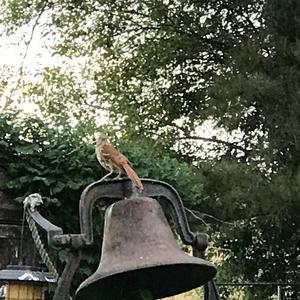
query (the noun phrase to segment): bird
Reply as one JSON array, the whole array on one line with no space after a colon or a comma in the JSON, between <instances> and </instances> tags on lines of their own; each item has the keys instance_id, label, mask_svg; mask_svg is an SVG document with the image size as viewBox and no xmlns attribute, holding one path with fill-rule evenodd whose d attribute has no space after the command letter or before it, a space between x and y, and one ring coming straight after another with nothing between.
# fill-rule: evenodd
<instances>
[{"instance_id":1,"label":"bird","mask_svg":"<svg viewBox=\"0 0 300 300\"><path fill-rule=\"evenodd\" d=\"M131 179L132 183L139 191L143 191L143 185L139 177L132 167L127 157L118 150L108 141L108 137L104 134L100 134L98 137L95 149L97 159L103 168L111 172L104 176L101 180L105 179L115 172L119 173L117 177L118 178L123 174L125 174Z\"/></svg>"}]
</instances>

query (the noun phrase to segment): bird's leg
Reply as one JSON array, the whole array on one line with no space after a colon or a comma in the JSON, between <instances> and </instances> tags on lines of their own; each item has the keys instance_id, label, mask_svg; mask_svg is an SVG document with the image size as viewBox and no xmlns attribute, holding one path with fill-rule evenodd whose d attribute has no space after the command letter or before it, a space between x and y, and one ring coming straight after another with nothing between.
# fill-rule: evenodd
<instances>
[{"instance_id":1,"label":"bird's leg","mask_svg":"<svg viewBox=\"0 0 300 300\"><path fill-rule=\"evenodd\" d=\"M117 179L121 179L122 174L123 175L121 171L120 171L116 177L112 179L119 180Z\"/></svg>"},{"instance_id":2,"label":"bird's leg","mask_svg":"<svg viewBox=\"0 0 300 300\"><path fill-rule=\"evenodd\" d=\"M113 170L111 170L110 173L109 173L102 177L99 181L103 181L108 177L113 174Z\"/></svg>"}]
</instances>

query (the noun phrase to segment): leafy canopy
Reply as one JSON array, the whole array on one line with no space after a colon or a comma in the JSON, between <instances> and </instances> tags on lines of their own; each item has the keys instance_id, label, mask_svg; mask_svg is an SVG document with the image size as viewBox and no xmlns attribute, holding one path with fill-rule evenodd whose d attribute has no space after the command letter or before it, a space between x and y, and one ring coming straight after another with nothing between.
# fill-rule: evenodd
<instances>
[{"instance_id":1,"label":"leafy canopy","mask_svg":"<svg viewBox=\"0 0 300 300\"><path fill-rule=\"evenodd\" d=\"M8 33L44 14L48 18L43 31L56 42L51 51L69 66L72 60L78 59L78 69L59 67L42 70L38 81L26 80L21 91L39 106L44 119L63 133L79 130L80 135L76 135L72 149L84 144L80 139L97 131L102 122L102 129L123 140L125 152L132 153L132 160L142 175L166 180L175 185L187 201L190 209L207 213L201 215L210 226L215 247L224 253L229 253L220 265L220 278L226 280L277 281L296 282L299 277L297 256L299 252L299 189L300 183L299 158L300 128L299 89L299 31L298 13L300 4L298 0L224 1L220 0L192 1L109 1L31 1L17 0L3 6L1 17ZM249 297L266 299L273 291L251 291ZM218 130L209 136L204 134L206 123ZM290 294L297 298L297 288L293 286ZM58 183L46 183L58 189Z\"/></svg>"}]
</instances>

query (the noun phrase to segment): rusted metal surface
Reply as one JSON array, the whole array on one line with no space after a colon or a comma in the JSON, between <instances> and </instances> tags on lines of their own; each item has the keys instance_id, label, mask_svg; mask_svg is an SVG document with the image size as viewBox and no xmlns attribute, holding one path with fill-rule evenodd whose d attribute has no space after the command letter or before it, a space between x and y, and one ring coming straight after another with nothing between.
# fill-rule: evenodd
<instances>
[{"instance_id":1,"label":"rusted metal surface","mask_svg":"<svg viewBox=\"0 0 300 300\"><path fill-rule=\"evenodd\" d=\"M81 258L81 251L69 251L68 253L67 262L64 269L62 274L58 281L58 284L54 295L52 300L70 300L70 297L69 292L72 280L77 268L78 268Z\"/></svg>"},{"instance_id":2,"label":"rusted metal surface","mask_svg":"<svg viewBox=\"0 0 300 300\"><path fill-rule=\"evenodd\" d=\"M196 241L194 245L193 246L193 256L205 259L205 251L207 247L208 243L208 235L204 234L197 234ZM214 281L214 279L213 279L208 282L204 284L204 300L220 300L218 289Z\"/></svg>"},{"instance_id":3,"label":"rusted metal surface","mask_svg":"<svg viewBox=\"0 0 300 300\"><path fill-rule=\"evenodd\" d=\"M108 294L115 291L110 287L114 286L122 292L119 299L128 298L130 293L134 293L140 290L148 290L156 298L166 297L180 293L202 285L212 279L216 272L212 264L205 260L188 255L179 248L168 223L160 206L156 200L146 197L140 197L120 201L110 206L106 211L103 245L99 269L80 286L76 295L76 300L88 299L93 300L101 298L106 299L115 299Z\"/></svg>"},{"instance_id":4,"label":"rusted metal surface","mask_svg":"<svg viewBox=\"0 0 300 300\"><path fill-rule=\"evenodd\" d=\"M93 239L92 210L95 202L100 202L104 205L108 205L117 201L134 196L132 189L132 185L130 180L126 178L117 180L103 181L94 182L85 189L81 195L79 207L81 234L63 234L62 229L54 225L44 218L36 211L32 212L28 211L32 217L48 234L48 242L51 247L77 249L87 245L92 245ZM154 197L162 204L167 204L170 209L178 233L185 244L192 245L198 242L196 234L191 231L186 217L181 199L177 192L172 186L160 181L148 179L142 179L144 187L143 193L138 195L142 196L145 195L149 197Z\"/></svg>"},{"instance_id":5,"label":"rusted metal surface","mask_svg":"<svg viewBox=\"0 0 300 300\"><path fill-rule=\"evenodd\" d=\"M93 239L92 214L92 209L95 202L100 200L107 205L122 199L137 195L132 190L132 185L130 179L124 178L124 179L105 181L101 181L95 182L86 187L81 196L79 205L81 233L84 237L86 244L93 244ZM194 244L196 236L190 229L184 210L183 204L179 195L173 187L166 183L161 181L149 179L142 179L144 189L140 196L146 196L155 198L163 205L167 204L169 206L171 214L175 223L177 231L184 243L190 245Z\"/></svg>"},{"instance_id":6,"label":"rusted metal surface","mask_svg":"<svg viewBox=\"0 0 300 300\"><path fill-rule=\"evenodd\" d=\"M217 286L214 280L212 280L210 281L204 285L204 299L207 300L220 300L220 298Z\"/></svg>"}]
</instances>

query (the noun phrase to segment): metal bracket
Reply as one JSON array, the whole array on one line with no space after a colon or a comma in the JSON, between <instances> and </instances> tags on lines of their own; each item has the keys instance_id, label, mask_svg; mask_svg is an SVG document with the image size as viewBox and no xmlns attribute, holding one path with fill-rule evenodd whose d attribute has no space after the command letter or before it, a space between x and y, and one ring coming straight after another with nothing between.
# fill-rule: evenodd
<instances>
[{"instance_id":1,"label":"metal bracket","mask_svg":"<svg viewBox=\"0 0 300 300\"><path fill-rule=\"evenodd\" d=\"M171 214L175 224L177 233L179 234L183 242L188 245L195 245L199 243L199 236L192 232L189 226L181 199L176 190L170 185L161 181L149 179L142 179L144 189L142 193L137 194L137 192L132 190L132 184L129 178L105 181L98 181L91 184L85 188L81 195L79 206L80 224L81 234L63 234L63 229L53 224L46 219L36 210L26 210L39 226L47 232L48 244L52 247L57 249L62 248L68 248L74 250L81 248L86 245L91 245L93 241L92 209L96 201L101 201L102 204L108 205L125 198L131 198L135 196L146 196L156 198L162 204L166 203L171 209ZM207 239L205 234L200 234L202 243L201 250L205 250L207 243L203 244Z\"/></svg>"},{"instance_id":2,"label":"metal bracket","mask_svg":"<svg viewBox=\"0 0 300 300\"><path fill-rule=\"evenodd\" d=\"M46 219L36 210L32 211L31 209L28 209L27 212L36 223L43 229L47 232L47 235L48 245L55 248L55 244L53 242L53 237L58 236L63 234L63 229L53 224Z\"/></svg>"},{"instance_id":3,"label":"metal bracket","mask_svg":"<svg viewBox=\"0 0 300 300\"><path fill-rule=\"evenodd\" d=\"M84 242L81 234L63 234L63 229L53 224L43 217L36 209L33 211L29 209L28 208L27 212L30 216L41 228L47 232L47 241L49 246L55 249L68 248L74 250L79 249L84 246Z\"/></svg>"},{"instance_id":4,"label":"metal bracket","mask_svg":"<svg viewBox=\"0 0 300 300\"><path fill-rule=\"evenodd\" d=\"M196 242L196 234L191 231L189 226L181 199L176 190L170 185L161 181L149 179L142 179L142 181L144 188L143 192L138 194L132 191L132 184L130 180L126 178L124 179L106 181L98 181L93 183L86 187L81 196L79 205L80 221L81 234L82 234L87 246L93 243L92 209L95 202L100 200L106 204L110 204L119 200L126 198L131 198L135 196L146 196L156 198L160 202L167 200L167 202L172 209L172 216L176 226L176 230L185 244L192 245Z\"/></svg>"}]
</instances>

